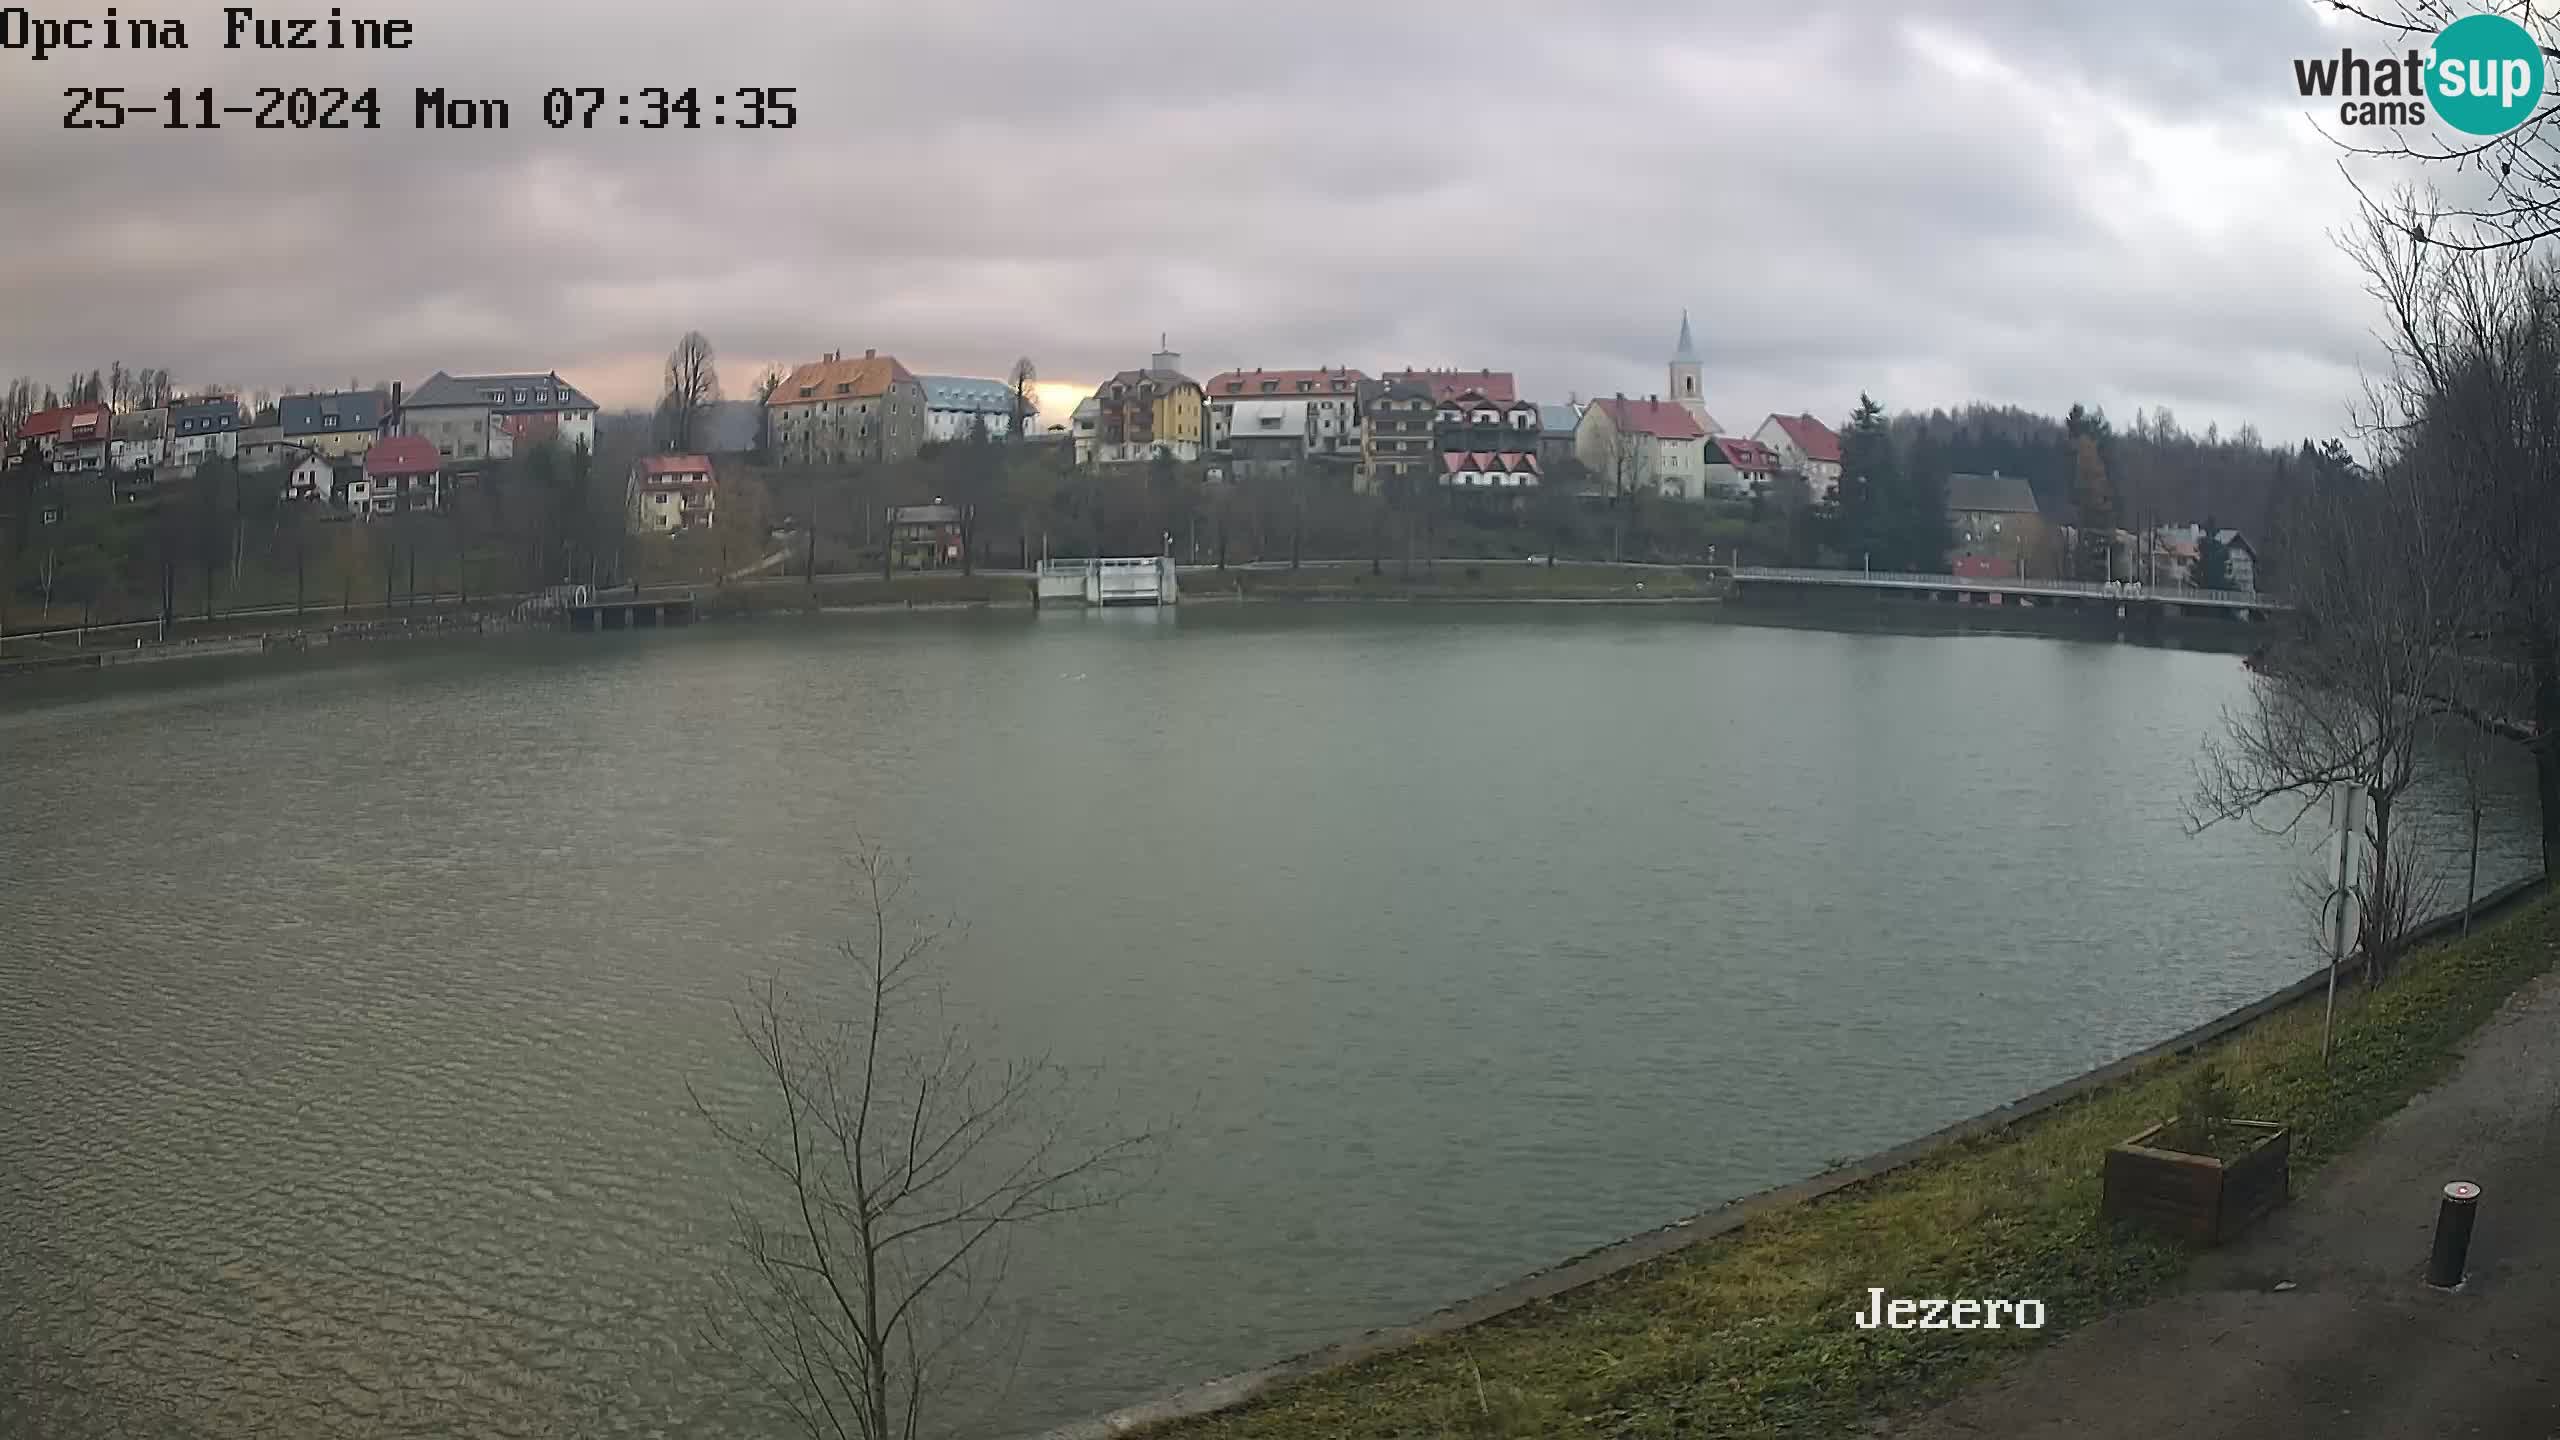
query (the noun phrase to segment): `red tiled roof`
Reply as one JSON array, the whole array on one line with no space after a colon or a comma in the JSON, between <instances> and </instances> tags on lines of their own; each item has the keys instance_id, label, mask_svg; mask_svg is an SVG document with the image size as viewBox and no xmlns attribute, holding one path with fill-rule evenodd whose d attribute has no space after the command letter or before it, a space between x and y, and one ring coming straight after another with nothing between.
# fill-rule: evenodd
<instances>
[{"instance_id":1,"label":"red tiled roof","mask_svg":"<svg viewBox=\"0 0 2560 1440\"><path fill-rule=\"evenodd\" d=\"M1831 429L1808 413L1795 416L1772 415L1770 419L1776 422L1797 448L1803 452L1808 460L1839 463L1841 458L1838 437Z\"/></svg>"},{"instance_id":2,"label":"red tiled roof","mask_svg":"<svg viewBox=\"0 0 2560 1440\"><path fill-rule=\"evenodd\" d=\"M1744 470L1776 470L1778 463L1776 453L1769 447L1749 438L1734 436L1718 436L1711 441L1723 454L1727 463Z\"/></svg>"},{"instance_id":3,"label":"red tiled roof","mask_svg":"<svg viewBox=\"0 0 2560 1440\"><path fill-rule=\"evenodd\" d=\"M406 435L376 440L365 456L365 473L372 477L434 473L440 468L440 456L433 442L422 436Z\"/></svg>"},{"instance_id":4,"label":"red tiled roof","mask_svg":"<svg viewBox=\"0 0 2560 1440\"><path fill-rule=\"evenodd\" d=\"M640 457L636 468L646 475L672 474L702 474L712 470L712 463L708 456L697 454L653 455Z\"/></svg>"},{"instance_id":5,"label":"red tiled roof","mask_svg":"<svg viewBox=\"0 0 2560 1440\"><path fill-rule=\"evenodd\" d=\"M1315 388L1305 394L1353 394L1368 378L1362 371L1347 369L1258 370L1233 370L1213 376L1204 387L1212 398L1261 396L1265 385L1277 385L1277 389L1269 392L1275 399L1301 394L1298 388L1301 381L1311 383Z\"/></svg>"},{"instance_id":6,"label":"red tiled roof","mask_svg":"<svg viewBox=\"0 0 2560 1440\"><path fill-rule=\"evenodd\" d=\"M1453 473L1465 470L1485 472L1538 474L1539 470L1538 458L1531 452L1468 452L1448 451L1441 454L1444 472Z\"/></svg>"},{"instance_id":7,"label":"red tiled roof","mask_svg":"<svg viewBox=\"0 0 2560 1440\"><path fill-rule=\"evenodd\" d=\"M843 398L872 398L884 395L895 385L914 382L914 377L895 357L873 354L858 358L823 360L800 365L775 388L766 403L770 408L831 401Z\"/></svg>"},{"instance_id":8,"label":"red tiled roof","mask_svg":"<svg viewBox=\"0 0 2560 1440\"><path fill-rule=\"evenodd\" d=\"M1612 398L1592 402L1604 411L1619 430L1646 434L1658 439L1679 440L1701 439L1707 433L1699 420L1677 402L1651 399Z\"/></svg>"},{"instance_id":9,"label":"red tiled roof","mask_svg":"<svg viewBox=\"0 0 2560 1440\"><path fill-rule=\"evenodd\" d=\"M56 407L38 411L28 417L18 429L16 439L31 439L59 433L81 423L89 423L104 427L111 423L112 411L108 405L100 403ZM103 428L98 438L106 438Z\"/></svg>"},{"instance_id":10,"label":"red tiled roof","mask_svg":"<svg viewBox=\"0 0 2560 1440\"><path fill-rule=\"evenodd\" d=\"M1388 383L1408 381L1428 387L1435 399L1444 401L1471 390L1480 392L1499 404L1511 404L1517 399L1515 380L1512 372L1437 370L1407 370L1383 373L1381 379Z\"/></svg>"}]
</instances>

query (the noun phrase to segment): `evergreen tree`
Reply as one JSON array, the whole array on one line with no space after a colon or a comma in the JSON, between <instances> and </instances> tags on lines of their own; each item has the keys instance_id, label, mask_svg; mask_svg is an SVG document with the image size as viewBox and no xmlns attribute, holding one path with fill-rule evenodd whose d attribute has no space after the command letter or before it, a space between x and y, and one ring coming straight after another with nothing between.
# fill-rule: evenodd
<instances>
[{"instance_id":1,"label":"evergreen tree","mask_svg":"<svg viewBox=\"0 0 2560 1440\"><path fill-rule=\"evenodd\" d=\"M1948 567L1947 557L1954 540L1948 505L1947 449L1925 431L1914 443L1885 505L1895 569L1917 573L1943 573Z\"/></svg>"},{"instance_id":2,"label":"evergreen tree","mask_svg":"<svg viewBox=\"0 0 2560 1440\"><path fill-rule=\"evenodd\" d=\"M2209 514L2204 524L2198 547L2198 559L2195 583L2201 589L2218 590L2230 588L2227 547L2217 538L2220 528L2218 520Z\"/></svg>"},{"instance_id":3,"label":"evergreen tree","mask_svg":"<svg viewBox=\"0 0 2560 1440\"><path fill-rule=\"evenodd\" d=\"M2096 435L2084 432L2078 439L2074 494L2078 515L2078 543L2073 556L2081 579L2105 579L2111 576L2116 522L2113 490L2100 454Z\"/></svg>"},{"instance_id":4,"label":"evergreen tree","mask_svg":"<svg viewBox=\"0 0 2560 1440\"><path fill-rule=\"evenodd\" d=\"M1841 439L1842 473L1835 500L1834 534L1850 563L1864 566L1880 560L1888 570L1892 565L1885 506L1895 487L1896 459L1881 405L1864 392Z\"/></svg>"}]
</instances>

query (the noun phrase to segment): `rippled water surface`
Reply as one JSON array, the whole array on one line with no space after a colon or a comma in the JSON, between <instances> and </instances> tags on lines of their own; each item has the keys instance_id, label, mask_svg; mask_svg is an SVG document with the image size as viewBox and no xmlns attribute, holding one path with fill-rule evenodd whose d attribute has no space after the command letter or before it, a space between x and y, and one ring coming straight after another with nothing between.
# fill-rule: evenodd
<instances>
[{"instance_id":1,"label":"rippled water surface","mask_svg":"<svg viewBox=\"0 0 2560 1440\"><path fill-rule=\"evenodd\" d=\"M61 692L0 708L0 1435L621 1435L778 1434L741 1374L708 1340L736 1173L692 1113L685 1084L737 1096L753 1078L726 1008L760 974L822 986L851 919L844 858L859 833L909 855L928 904L964 922L947 955L955 1005L996 1046L1099 1067L1128 1114L1181 1121L1144 1193L1019 1248L1017 1342L986 1424L1032 1428L1413 1315L1605 1240L1928 1130L2160 1038L2310 969L2298 843L2181 826L2196 746L2245 685L2233 657L2038 639L1894 636L1728 626L1689 613L1199 609L1175 615L936 616L587 637ZM2520 873L2526 821L2505 804L2491 817L2488 882Z\"/></svg>"}]
</instances>

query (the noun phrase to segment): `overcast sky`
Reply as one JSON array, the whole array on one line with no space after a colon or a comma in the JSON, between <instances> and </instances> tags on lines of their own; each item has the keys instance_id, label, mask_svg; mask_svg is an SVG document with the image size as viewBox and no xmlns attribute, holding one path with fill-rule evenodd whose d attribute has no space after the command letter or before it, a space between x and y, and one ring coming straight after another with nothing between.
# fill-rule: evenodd
<instances>
[{"instance_id":1,"label":"overcast sky","mask_svg":"<svg viewBox=\"0 0 2560 1440\"><path fill-rule=\"evenodd\" d=\"M1454 365L1513 369L1534 399L1657 391L1684 306L1706 359L1709 408L1735 429L1774 409L1843 416L1863 388L1898 410L1984 399L2058 412L2075 400L2172 408L2189 428L2254 421L2271 437L2337 433L2372 349L2372 308L2332 244L2352 197L2290 88L2291 58L2373 38L2320 19L2306 0L1875 0L1615 0L1262 6L763 0L749 7L628 0L338 0L347 14L412 18L418 43L404 55L225 52L215 3L124 0L120 12L188 20L188 52L0 53L1 370L50 379L118 359L252 390L482 370L559 370L611 407L652 401L665 351L689 327L713 338L734 397L762 364L877 346L918 371L994 375L1026 353L1049 381L1091 383L1146 356L1164 331L1195 378L1229 367ZM138 103L176 83L245 102L256 85L383 86L385 130L355 134L60 129L65 86L125 85ZM550 86L798 86L800 127L783 135L623 129L551 132L539 113ZM514 129L498 136L417 133L408 97L421 83L513 101ZM98 14L86 0L55 0L38 14Z\"/></svg>"}]
</instances>

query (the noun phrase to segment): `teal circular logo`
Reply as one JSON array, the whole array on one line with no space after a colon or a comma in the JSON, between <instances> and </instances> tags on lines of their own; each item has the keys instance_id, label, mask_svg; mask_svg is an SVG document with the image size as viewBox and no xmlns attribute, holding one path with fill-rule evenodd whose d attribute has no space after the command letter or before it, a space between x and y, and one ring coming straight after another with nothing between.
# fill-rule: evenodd
<instances>
[{"instance_id":1,"label":"teal circular logo","mask_svg":"<svg viewBox=\"0 0 2560 1440\"><path fill-rule=\"evenodd\" d=\"M2496 136L2514 129L2529 118L2545 93L2546 72L2543 51L2521 23L2501 15L2473 14L2454 21L2439 33L2429 56L2426 85L2435 113L2453 127L2471 135Z\"/></svg>"}]
</instances>

